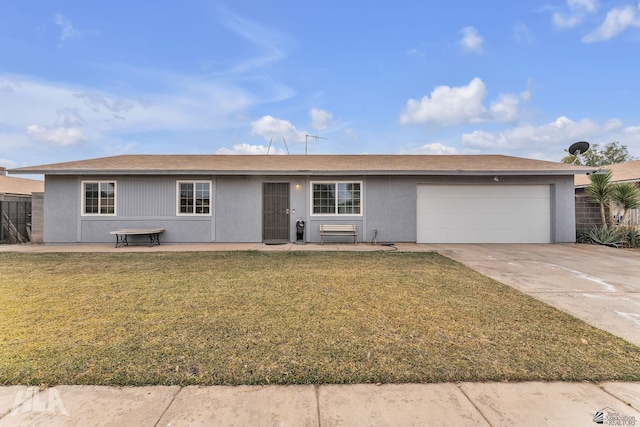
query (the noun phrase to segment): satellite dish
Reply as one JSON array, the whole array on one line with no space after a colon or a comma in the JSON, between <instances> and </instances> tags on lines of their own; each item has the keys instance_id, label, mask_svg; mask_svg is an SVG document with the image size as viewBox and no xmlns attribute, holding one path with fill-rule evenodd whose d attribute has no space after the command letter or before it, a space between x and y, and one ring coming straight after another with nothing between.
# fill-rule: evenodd
<instances>
[{"instance_id":1,"label":"satellite dish","mask_svg":"<svg viewBox=\"0 0 640 427\"><path fill-rule=\"evenodd\" d=\"M581 142L576 142L571 145L568 150L570 154L577 156L588 151L590 145L588 142L584 141L579 141Z\"/></svg>"},{"instance_id":2,"label":"satellite dish","mask_svg":"<svg viewBox=\"0 0 640 427\"><path fill-rule=\"evenodd\" d=\"M581 159L581 154L585 153L589 149L590 145L587 141L583 141L573 143L569 148L568 152L575 157L573 164L580 163L578 164L583 164L582 157Z\"/></svg>"}]
</instances>

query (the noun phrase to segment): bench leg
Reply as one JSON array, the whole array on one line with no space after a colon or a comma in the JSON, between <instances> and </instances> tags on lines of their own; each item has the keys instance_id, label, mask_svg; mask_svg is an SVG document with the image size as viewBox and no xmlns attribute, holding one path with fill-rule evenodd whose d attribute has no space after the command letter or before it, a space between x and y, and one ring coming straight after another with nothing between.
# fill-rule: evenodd
<instances>
[{"instance_id":1,"label":"bench leg","mask_svg":"<svg viewBox=\"0 0 640 427\"><path fill-rule=\"evenodd\" d=\"M149 235L150 241L150 245L148 246L152 247L150 246L160 245L159 237L159 233L153 233Z\"/></svg>"},{"instance_id":2,"label":"bench leg","mask_svg":"<svg viewBox=\"0 0 640 427\"><path fill-rule=\"evenodd\" d=\"M334 234L330 233L326 235L338 237L348 237L352 235L348 234ZM321 244L324 244L324 240L325 234L321 233L320 232L321 240ZM357 234L353 234L354 244L358 243L357 242Z\"/></svg>"},{"instance_id":3,"label":"bench leg","mask_svg":"<svg viewBox=\"0 0 640 427\"><path fill-rule=\"evenodd\" d=\"M115 248L117 248L121 246L128 246L128 242L127 237L129 236L125 234L123 235L116 234L116 243Z\"/></svg>"}]
</instances>

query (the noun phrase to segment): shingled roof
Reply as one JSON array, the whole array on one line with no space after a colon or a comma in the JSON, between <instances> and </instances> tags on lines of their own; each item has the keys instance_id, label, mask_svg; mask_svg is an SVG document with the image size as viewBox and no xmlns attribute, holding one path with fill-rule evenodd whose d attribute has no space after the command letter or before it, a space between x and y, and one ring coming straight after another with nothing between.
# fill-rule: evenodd
<instances>
[{"instance_id":1,"label":"shingled roof","mask_svg":"<svg viewBox=\"0 0 640 427\"><path fill-rule=\"evenodd\" d=\"M572 175L593 172L594 168L570 165L560 163L500 155L270 155L184 155L125 155L18 168L10 171L14 173L60 175L97 175L116 174L139 175L177 174L258 175L320 175L357 174L362 175L391 174L408 175L412 174L447 175L487 175L492 174L515 175Z\"/></svg>"},{"instance_id":2,"label":"shingled roof","mask_svg":"<svg viewBox=\"0 0 640 427\"><path fill-rule=\"evenodd\" d=\"M30 195L34 192L44 192L44 182L37 180L13 177L0 175L0 193L18 195Z\"/></svg>"},{"instance_id":3,"label":"shingled roof","mask_svg":"<svg viewBox=\"0 0 640 427\"><path fill-rule=\"evenodd\" d=\"M600 168L612 171L612 182L640 182L640 160L632 161L616 164L603 166ZM588 176L584 175L575 177L575 186L579 188L585 187L590 184L590 180Z\"/></svg>"}]
</instances>

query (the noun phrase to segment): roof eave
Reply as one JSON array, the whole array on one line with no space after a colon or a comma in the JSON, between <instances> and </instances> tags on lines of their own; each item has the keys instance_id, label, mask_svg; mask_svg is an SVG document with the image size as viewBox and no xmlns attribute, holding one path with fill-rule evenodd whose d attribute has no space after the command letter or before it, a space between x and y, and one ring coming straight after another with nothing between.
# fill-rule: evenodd
<instances>
[{"instance_id":1,"label":"roof eave","mask_svg":"<svg viewBox=\"0 0 640 427\"><path fill-rule=\"evenodd\" d=\"M500 170L312 170L223 170L142 170L138 169L122 170L85 169L79 170L13 169L9 173L24 174L36 174L70 176L85 175L103 176L112 175L138 175L142 176L159 175L225 175L229 176L238 175L267 175L271 176L280 175L304 176L311 175L386 175L390 174L397 175L464 176L480 176L491 175L514 176L539 175L579 175L593 173L593 170Z\"/></svg>"}]
</instances>

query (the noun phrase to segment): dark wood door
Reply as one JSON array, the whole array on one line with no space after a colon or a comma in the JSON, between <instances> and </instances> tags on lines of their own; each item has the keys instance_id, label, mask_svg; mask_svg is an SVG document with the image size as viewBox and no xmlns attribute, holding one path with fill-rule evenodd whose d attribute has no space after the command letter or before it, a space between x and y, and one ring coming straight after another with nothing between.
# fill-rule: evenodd
<instances>
[{"instance_id":1,"label":"dark wood door","mask_svg":"<svg viewBox=\"0 0 640 427\"><path fill-rule=\"evenodd\" d=\"M289 200L290 194L289 183L263 183L263 241L266 243L285 243L290 241L290 211Z\"/></svg>"}]
</instances>

